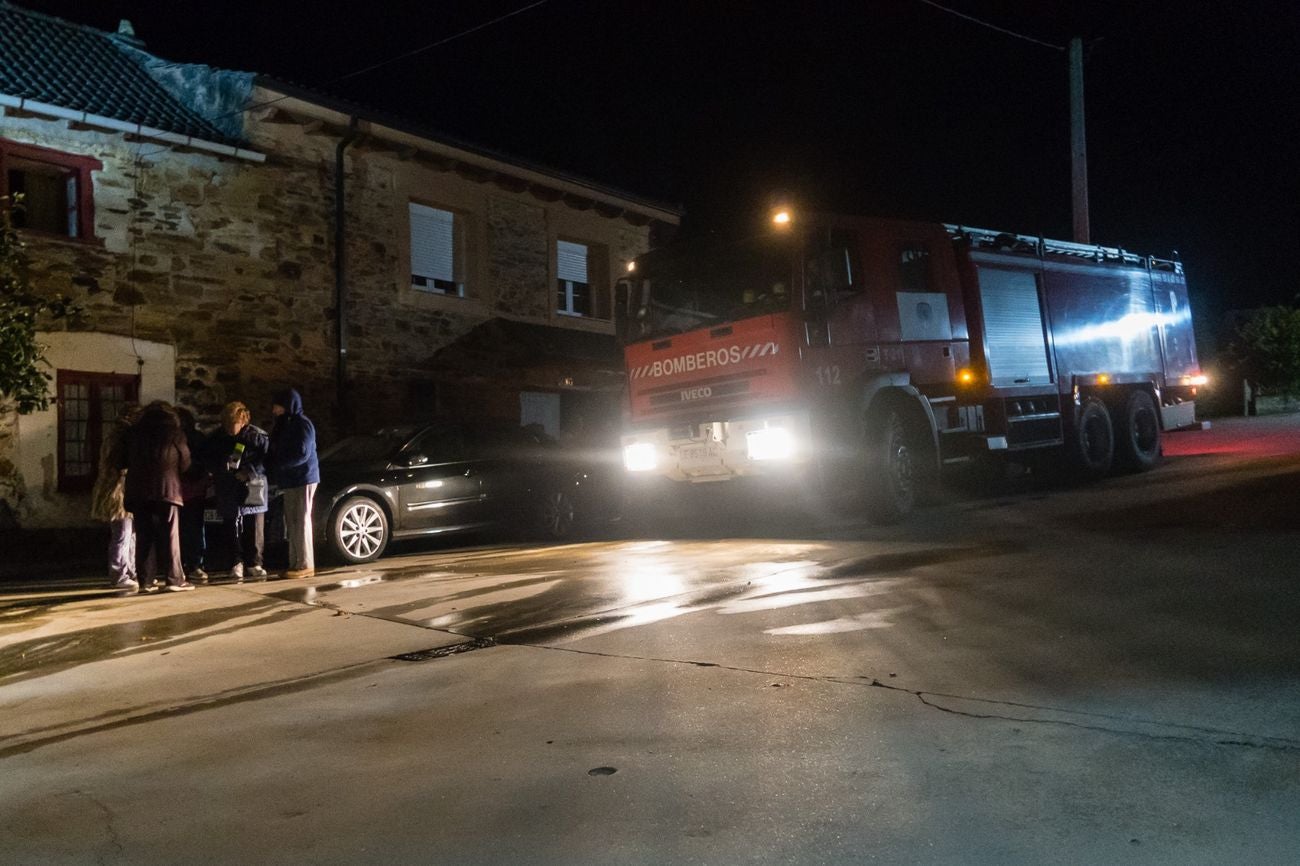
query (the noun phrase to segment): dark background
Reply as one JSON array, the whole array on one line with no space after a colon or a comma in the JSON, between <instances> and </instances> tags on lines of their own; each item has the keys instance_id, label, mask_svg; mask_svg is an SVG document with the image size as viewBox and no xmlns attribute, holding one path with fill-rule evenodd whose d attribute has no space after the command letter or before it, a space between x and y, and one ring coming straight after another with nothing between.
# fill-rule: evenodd
<instances>
[{"instance_id":1,"label":"dark background","mask_svg":"<svg viewBox=\"0 0 1300 866\"><path fill-rule=\"evenodd\" d=\"M728 228L755 219L775 190L786 190L811 208L930 219L1069 239L1071 221L1066 54L955 17L917 0L741 2L737 0L555 0L449 44L342 82L338 77L526 6L528 0L446 0L426 4L140 0L28 0L20 5L112 31L128 17L149 51L170 59L267 73L427 123L449 135L687 209L686 234ZM1300 112L1300 4L1289 2L1085 2L945 0L945 5L1039 40L1063 46L1074 33L1087 39L1086 85L1093 241L1146 253L1181 253L1203 316L1215 319L1228 309L1293 300L1300 291L1292 263L1300 229L1300 172L1296 162Z\"/></svg>"}]
</instances>

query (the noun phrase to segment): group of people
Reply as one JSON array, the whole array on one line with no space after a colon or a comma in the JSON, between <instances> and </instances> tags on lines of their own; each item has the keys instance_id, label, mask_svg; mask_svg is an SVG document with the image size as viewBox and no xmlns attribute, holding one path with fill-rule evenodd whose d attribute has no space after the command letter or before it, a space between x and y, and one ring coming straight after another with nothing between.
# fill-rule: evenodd
<instances>
[{"instance_id":1,"label":"group of people","mask_svg":"<svg viewBox=\"0 0 1300 866\"><path fill-rule=\"evenodd\" d=\"M127 405L102 443L98 474L92 495L91 517L109 523L108 568L112 585L123 592L186 591L208 581L205 509L210 488L214 493L224 541L230 557L229 574L237 582L268 577L263 560L269 484L274 483L283 494L290 563L284 578L302 578L314 575L312 503L319 475L314 424L303 414L300 395L290 388L275 395L272 407L273 422L269 433L251 424L250 412L242 402L229 402L222 411L220 428L205 436L192 413L159 400L143 407Z\"/></svg>"}]
</instances>

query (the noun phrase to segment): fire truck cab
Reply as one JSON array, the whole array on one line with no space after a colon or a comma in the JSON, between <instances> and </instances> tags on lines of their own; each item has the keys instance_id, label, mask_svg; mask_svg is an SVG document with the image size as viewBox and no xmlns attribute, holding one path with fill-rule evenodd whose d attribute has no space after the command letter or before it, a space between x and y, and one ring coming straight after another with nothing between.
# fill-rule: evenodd
<instances>
[{"instance_id":1,"label":"fire truck cab","mask_svg":"<svg viewBox=\"0 0 1300 866\"><path fill-rule=\"evenodd\" d=\"M1091 476L1153 467L1160 457L1160 431L1193 423L1195 389L1205 382L1197 363L1186 284L1181 263L1108 248L949 225L829 215L799 220L788 217L780 230L734 243L674 246L646 254L631 263L616 306L628 377L624 462L629 474L673 484L695 484L755 477L810 483L834 497L859 498L875 519L888 522L906 516L925 487L936 482L943 466L985 455L1036 452Z\"/></svg>"}]
</instances>

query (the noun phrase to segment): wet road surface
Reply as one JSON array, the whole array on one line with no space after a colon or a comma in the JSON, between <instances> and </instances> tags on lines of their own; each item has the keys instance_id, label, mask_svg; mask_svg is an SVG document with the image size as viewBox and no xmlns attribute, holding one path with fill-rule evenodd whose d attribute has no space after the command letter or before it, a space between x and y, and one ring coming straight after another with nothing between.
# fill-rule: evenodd
<instances>
[{"instance_id":1,"label":"wet road surface","mask_svg":"<svg viewBox=\"0 0 1300 866\"><path fill-rule=\"evenodd\" d=\"M728 523L725 538L700 525L678 536L543 547L418 550L299 583L275 581L158 598L79 598L30 592L0 611L0 831L19 858L106 862L261 859L440 859L436 851L479 862L862 862L1292 862L1300 849L1300 641L1299 547L1300 423L1267 422L1170 437L1168 464L1154 473L1069 489L1020 478L955 495L902 528L782 516ZM141 823L127 803L180 799L201 806Z\"/></svg>"}]
</instances>

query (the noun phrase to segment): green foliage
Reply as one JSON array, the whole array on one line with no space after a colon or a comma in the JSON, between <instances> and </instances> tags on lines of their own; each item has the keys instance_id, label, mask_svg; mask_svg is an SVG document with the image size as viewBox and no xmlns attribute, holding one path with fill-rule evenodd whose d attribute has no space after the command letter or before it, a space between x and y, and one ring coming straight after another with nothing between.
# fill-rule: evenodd
<instances>
[{"instance_id":1,"label":"green foliage","mask_svg":"<svg viewBox=\"0 0 1300 866\"><path fill-rule=\"evenodd\" d=\"M1285 396L1300 395L1300 308L1286 305L1256 309L1237 327L1230 351L1240 373L1266 391Z\"/></svg>"},{"instance_id":2,"label":"green foliage","mask_svg":"<svg viewBox=\"0 0 1300 866\"><path fill-rule=\"evenodd\" d=\"M42 319L62 319L76 312L68 298L41 296L33 292L29 284L28 267L22 243L13 227L8 202L0 197L0 402L12 401L20 415L47 409L49 404L48 382L53 378L43 368L49 366L43 355L43 348L36 340L37 324ZM14 207L22 206L19 198L15 196Z\"/></svg>"}]
</instances>

